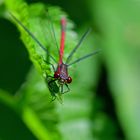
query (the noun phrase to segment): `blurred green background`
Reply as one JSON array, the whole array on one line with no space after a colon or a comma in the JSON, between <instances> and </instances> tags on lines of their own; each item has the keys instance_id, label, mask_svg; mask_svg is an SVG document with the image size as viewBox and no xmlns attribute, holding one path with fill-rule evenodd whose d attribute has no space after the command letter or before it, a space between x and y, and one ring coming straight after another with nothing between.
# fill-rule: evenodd
<instances>
[{"instance_id":1,"label":"blurred green background","mask_svg":"<svg viewBox=\"0 0 140 140\"><path fill-rule=\"evenodd\" d=\"M140 54L140 0L108 0L104 1L100 0L86 0L88 1L72 0L63 1L57 0L16 0L0 0L0 140L86 140L140 140ZM7 16L7 11L16 12L16 7L17 7L19 14L23 14L26 8L25 1L29 7L39 2L45 5L49 5L54 8L58 7L67 13L68 17L75 25L74 29L78 34L78 39L88 27L93 28L92 33L88 36L79 50L80 54L77 52L81 57L86 52L90 52L98 48L102 49L101 53L72 67L69 71L73 78L73 82L70 86L71 91L63 96L63 104L61 104L56 100L50 103L51 99L50 94L42 75L38 69L32 65L37 63L32 57L28 50L26 42L22 41L26 35L20 40L20 33L16 27ZM69 49L66 48L66 55L69 55ZM30 13L36 13L36 10L30 10Z\"/></svg>"}]
</instances>

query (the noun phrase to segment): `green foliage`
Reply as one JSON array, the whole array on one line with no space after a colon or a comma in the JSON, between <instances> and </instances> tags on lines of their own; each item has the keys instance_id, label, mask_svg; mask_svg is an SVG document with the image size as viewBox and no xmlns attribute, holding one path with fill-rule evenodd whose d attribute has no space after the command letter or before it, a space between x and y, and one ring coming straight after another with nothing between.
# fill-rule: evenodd
<instances>
[{"instance_id":1,"label":"green foliage","mask_svg":"<svg viewBox=\"0 0 140 140\"><path fill-rule=\"evenodd\" d=\"M138 1L134 1L130 0L130 1L125 0L121 1L100 1L96 1L95 16L99 17L96 20L96 21L103 34L105 40L101 43L104 48L104 53L105 63L108 73L108 81L114 101L116 109L117 114L122 126L126 136L128 140L140 139L140 132L139 134L140 126L140 122L138 118L140 117L139 107L140 107L139 100L140 102L140 90L139 85L140 81L139 68L140 56L139 58L140 48L140 39L139 41L140 33L140 15L139 17L140 10L140 6Z\"/></svg>"},{"instance_id":2,"label":"green foliage","mask_svg":"<svg viewBox=\"0 0 140 140\"><path fill-rule=\"evenodd\" d=\"M57 6L51 6L47 3L27 3L23 0L0 0L0 17L4 18L0 20L0 25L7 22L1 22L6 19L10 22L7 27L15 25L20 33L21 39L24 44L33 65L28 72L26 78L19 84L18 89L13 93L9 90L8 84L5 84L6 89L0 85L0 139L5 140L33 140L37 139L42 140L72 140L91 140L95 139L104 140L116 140L121 139L136 140L140 140L140 129L139 96L140 90L139 86L140 80L139 69L139 62L140 42L139 38L140 34L140 9L138 1L131 0L115 1L106 0L108 1L93 0L81 1L66 1L56 3ZM54 74L52 68L46 61L50 62L57 66L53 61L23 29L13 19L10 15L9 12L16 16L37 38L48 50L51 55L58 61L58 52L56 43L52 31L52 24L49 22L52 21L55 32L57 44L60 45L60 18L63 16L67 17L67 27L64 62L65 61L69 53L77 43L79 38L83 34L86 24L94 25L93 29L95 32L90 34L81 47L74 56L73 60L93 50L90 46L96 46L103 49L99 60L97 56L92 59L83 62L77 66L68 70L73 79L73 83L70 85L71 91L60 98L64 99L62 104L56 101L51 102L51 94L47 87L46 76ZM79 23L78 28L79 36L73 31L74 25L65 12L59 7L63 7L66 9L74 20ZM7 75L13 73L11 64L5 71L4 76L11 82L13 79ZM0 64L8 62L12 62L10 58L6 56L7 61L2 60L0 55ZM11 37L18 38L14 30ZM1 31L0 37L5 36L5 32ZM19 42L16 46L18 53ZM105 71L101 70L103 64ZM3 43L0 49L4 49ZM18 74L14 77L18 80ZM15 63L18 59L20 62L20 58L16 58ZM13 43L8 46L13 47ZM0 72L3 67L1 64ZM95 93L95 89L97 89L97 94ZM4 53L0 50L0 54ZM53 90L57 91L57 87ZM55 1L52 2L53 5L54 5ZM16 63L18 68L20 66ZM3 82L1 79L0 84Z\"/></svg>"},{"instance_id":3,"label":"green foliage","mask_svg":"<svg viewBox=\"0 0 140 140\"><path fill-rule=\"evenodd\" d=\"M68 110L72 111L74 106L71 108L65 109L65 107L63 111L60 111L61 106L59 104L55 105L55 102L51 102L50 94L48 90L44 79L41 79L41 77L46 78L46 74L48 75L52 74L51 66L43 60L51 61L49 62L54 63L50 59L46 54L27 33L15 22L18 28L21 33L21 38L24 43L27 50L28 50L29 56L35 67L39 71L40 75L34 69L31 69L26 81L17 92L15 97L10 97L11 103L9 101L8 96L2 93L1 97L3 102L7 104L10 108L14 104L13 108L17 113L28 128L33 134L36 138L41 140L52 139L56 140L61 138L60 131L62 135L63 133L63 138L66 139L71 136L68 129L64 129L69 126L72 131L73 124L77 125L81 123L86 127L90 127L86 123L90 122L88 118L89 114L89 108L82 111L81 105L81 112L77 112L80 108L75 109L75 116L73 119L73 116ZM11 16L10 18L9 11L19 19L38 39L49 51L57 61L58 57L58 51L55 45L53 35L50 31L51 26L48 20L51 18L56 35L56 39L58 44L60 39L60 17L66 15L65 13L61 11L58 7L49 7L49 18L46 12L48 7L40 3L36 4L28 5L23 1L6 1L6 6L8 10L7 14L7 18L14 22ZM67 37L65 47L66 47L65 51L64 62L69 53L69 52L76 44L76 34L71 30L73 26L72 22L68 20L67 31ZM81 102L78 98L74 99L74 95L70 95L73 96L67 101L65 98L65 106L70 107L71 98L73 98L73 105L81 104ZM85 106L84 101L89 100L82 95L78 95L83 101L83 106ZM83 133L83 140L90 134L87 129L87 131ZM65 118L67 119L67 114L71 121L71 127L69 122L65 123ZM74 118L80 116L79 117L79 121L77 124ZM84 125L82 122L84 116L85 123ZM80 130L79 133L81 133L85 130ZM59 127L57 127L58 121L59 123ZM78 135L74 132L74 136Z\"/></svg>"},{"instance_id":4,"label":"green foliage","mask_svg":"<svg viewBox=\"0 0 140 140\"><path fill-rule=\"evenodd\" d=\"M16 94L17 94L15 98L11 97L10 98L6 94L2 92L1 98L3 102L9 105L10 107L16 102L13 109L20 115L24 122L32 132L38 139L59 139L60 137L56 127L56 123L58 122L58 116L54 109L54 103L51 102L50 94L46 87L45 83L38 75L35 70L31 70L29 76L27 77L27 81ZM6 0L6 4L8 11L7 15L12 21L12 17L9 16L9 12L16 16L20 20L38 39L43 45L47 47L52 56L54 54L55 59L59 59L55 56L58 56L55 46L52 42L54 42L53 34L47 28L52 25L48 20L52 19L53 25L56 32L56 37L57 43L59 39L58 33L60 33L60 16L66 15L58 8L56 7L49 8L50 12L48 13L52 16L47 15L47 7L40 3L28 6L24 1L10 1ZM36 43L20 26L16 23L21 33L21 37L29 53L30 58L33 63L38 71L42 74L44 78L46 78L46 74L49 75L51 74L51 69L49 64L44 61L50 61L48 56L46 54ZM72 23L69 22L68 26L69 26L68 36L70 36L73 44L74 40L73 32L71 31ZM67 45L66 52L68 47L68 44L65 45ZM37 12L31 12L35 10ZM60 15L57 18L56 15Z\"/></svg>"}]
</instances>

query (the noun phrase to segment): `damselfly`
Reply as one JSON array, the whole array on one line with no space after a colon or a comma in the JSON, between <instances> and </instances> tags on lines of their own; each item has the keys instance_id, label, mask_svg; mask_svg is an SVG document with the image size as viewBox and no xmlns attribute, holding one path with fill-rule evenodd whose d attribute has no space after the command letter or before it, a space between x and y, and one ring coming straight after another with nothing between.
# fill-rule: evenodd
<instances>
[{"instance_id":1,"label":"damselfly","mask_svg":"<svg viewBox=\"0 0 140 140\"><path fill-rule=\"evenodd\" d=\"M68 71L69 66L70 66L79 62L96 54L100 52L100 50L97 50L90 53L76 60L71 62L71 59L73 55L76 51L81 45L81 44L90 31L92 29L88 29L83 35L79 42L70 53L66 60L66 62L63 62L64 49L65 45L65 39L66 23L66 19L63 17L61 20L61 38L60 43L59 56L59 60L57 66L57 68L54 68L54 66L50 63L53 66L54 71L54 75L52 76L47 76L47 80L49 89L51 93L55 100L57 93L63 94L70 91L70 89L68 85L69 84L72 82L72 78L69 76ZM34 41L38 44L38 46L44 50L50 58L56 62L57 62L55 58L51 55L46 47L42 45L42 44L32 32L24 25L12 14L10 12L10 14L17 23L27 32L29 36L31 36ZM64 91L63 87L64 85L68 88ZM52 27L53 29L53 26ZM55 35L54 36L55 38Z\"/></svg>"}]
</instances>

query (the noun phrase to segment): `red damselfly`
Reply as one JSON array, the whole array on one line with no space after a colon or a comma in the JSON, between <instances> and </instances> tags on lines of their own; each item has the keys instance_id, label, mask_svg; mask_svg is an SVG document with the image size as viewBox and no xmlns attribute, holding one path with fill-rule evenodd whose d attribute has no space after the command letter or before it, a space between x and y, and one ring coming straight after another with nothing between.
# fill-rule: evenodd
<instances>
[{"instance_id":1,"label":"red damselfly","mask_svg":"<svg viewBox=\"0 0 140 140\"><path fill-rule=\"evenodd\" d=\"M79 62L96 54L100 52L100 50L97 50L90 53L76 60L71 62L71 59L73 55L81 45L81 44L86 37L89 33L92 30L90 29L89 29L84 33L79 42L70 53L66 60L66 62L63 62L64 49L65 45L65 37L66 23L66 19L63 17L61 20L61 38L60 43L59 56L59 60L56 69L51 63L46 61L46 63L48 63L52 65L54 71L54 75L52 76L48 76L47 74L47 83L52 96L53 96L55 100L56 96L58 93L63 94L70 91L70 89L68 85L69 84L72 82L72 78L69 76L68 71L69 66L70 66ZM38 44L38 46L42 48L53 61L57 63L56 59L51 55L46 47L42 45L42 44L31 31L27 29L28 28L24 26L14 15L10 13L10 14L17 23L27 32L29 36L31 36L34 41ZM53 27L53 25L52 23L52 28L55 40L56 41L55 35ZM63 87L64 85L68 88L64 91ZM57 42L56 43L57 45Z\"/></svg>"}]
</instances>

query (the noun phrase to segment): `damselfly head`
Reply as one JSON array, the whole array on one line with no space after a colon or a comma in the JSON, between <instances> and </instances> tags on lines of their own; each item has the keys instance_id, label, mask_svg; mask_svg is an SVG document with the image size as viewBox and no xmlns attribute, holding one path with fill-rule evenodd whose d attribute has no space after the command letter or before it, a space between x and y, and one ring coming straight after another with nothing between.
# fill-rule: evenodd
<instances>
[{"instance_id":1,"label":"damselfly head","mask_svg":"<svg viewBox=\"0 0 140 140\"><path fill-rule=\"evenodd\" d=\"M66 84L70 84L72 82L72 78L69 76L68 75L67 65L63 63L61 64L59 64L57 69L54 74L54 78L57 79L59 84L61 85Z\"/></svg>"},{"instance_id":2,"label":"damselfly head","mask_svg":"<svg viewBox=\"0 0 140 140\"><path fill-rule=\"evenodd\" d=\"M70 76L66 79L64 79L60 77L59 76L58 81L60 85L69 84L72 82L72 78Z\"/></svg>"}]
</instances>

